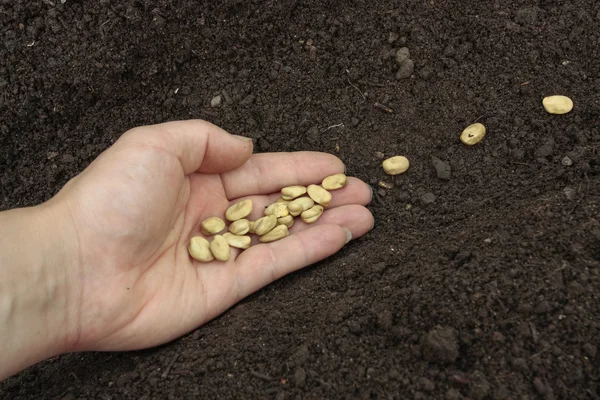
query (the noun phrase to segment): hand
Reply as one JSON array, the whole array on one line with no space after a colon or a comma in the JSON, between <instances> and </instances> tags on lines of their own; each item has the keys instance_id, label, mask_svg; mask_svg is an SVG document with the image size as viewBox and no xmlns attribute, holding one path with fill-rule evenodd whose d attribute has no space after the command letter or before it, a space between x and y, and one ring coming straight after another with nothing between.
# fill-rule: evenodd
<instances>
[{"instance_id":1,"label":"hand","mask_svg":"<svg viewBox=\"0 0 600 400\"><path fill-rule=\"evenodd\" d=\"M200 221L211 216L223 217L227 207L243 198L251 198L255 206L250 220L262 216L262 209L276 199L281 188L289 185L319 183L326 176L344 171L344 164L333 155L310 152L258 154L252 156L253 142L230 134L204 121L184 121L133 129L124 135L77 177L71 180L51 202L52 208L69 222L65 230L76 249L72 270L69 306L68 350L124 350L139 349L164 343L192 330L217 316L238 301L282 276L332 255L346 244L348 230L355 239L373 227L373 217L365 207L371 198L371 189L359 179L350 178L346 187L333 193L333 202L317 223L309 226L298 220L290 231L292 235L275 243L256 245L241 253L234 248L229 262L198 263L189 257L187 247L190 238L198 234Z\"/></svg>"}]
</instances>

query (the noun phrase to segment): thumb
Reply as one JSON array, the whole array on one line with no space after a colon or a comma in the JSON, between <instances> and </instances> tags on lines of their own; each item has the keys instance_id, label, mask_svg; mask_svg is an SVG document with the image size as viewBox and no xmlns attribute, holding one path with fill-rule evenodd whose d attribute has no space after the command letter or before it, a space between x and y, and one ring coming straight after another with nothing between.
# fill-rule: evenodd
<instances>
[{"instance_id":1,"label":"thumb","mask_svg":"<svg viewBox=\"0 0 600 400\"><path fill-rule=\"evenodd\" d=\"M180 161L186 175L194 172L213 173L221 173L235 169L245 163L253 153L253 144L250 138L230 134L224 130L206 121L200 120L187 120L166 123L133 129L124 135L122 139L130 143L134 142L161 148L175 155Z\"/></svg>"}]
</instances>

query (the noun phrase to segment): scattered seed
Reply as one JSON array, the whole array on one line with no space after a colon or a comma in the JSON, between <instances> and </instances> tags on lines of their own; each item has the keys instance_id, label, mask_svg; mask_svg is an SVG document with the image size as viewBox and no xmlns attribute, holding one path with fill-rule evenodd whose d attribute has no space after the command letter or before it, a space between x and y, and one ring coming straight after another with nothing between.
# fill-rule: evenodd
<instances>
[{"instance_id":1,"label":"scattered seed","mask_svg":"<svg viewBox=\"0 0 600 400\"><path fill-rule=\"evenodd\" d=\"M290 235L287 226L285 225L279 225L273 229L269 232L262 236L261 236L259 240L264 243L266 243L276 241L284 238Z\"/></svg>"},{"instance_id":2,"label":"scattered seed","mask_svg":"<svg viewBox=\"0 0 600 400\"><path fill-rule=\"evenodd\" d=\"M221 235L216 235L210 243L210 250L215 259L222 261L228 261L230 256L230 246L225 238Z\"/></svg>"},{"instance_id":3,"label":"scattered seed","mask_svg":"<svg viewBox=\"0 0 600 400\"><path fill-rule=\"evenodd\" d=\"M210 250L210 244L205 238L198 236L191 238L188 249L190 256L194 259L201 262L209 262L215 259L214 258Z\"/></svg>"},{"instance_id":4,"label":"scattered seed","mask_svg":"<svg viewBox=\"0 0 600 400\"><path fill-rule=\"evenodd\" d=\"M229 227L229 232L230 232L235 235L244 235L249 232L250 228L250 223L251 222L246 219L241 219L232 223Z\"/></svg>"},{"instance_id":5,"label":"scattered seed","mask_svg":"<svg viewBox=\"0 0 600 400\"><path fill-rule=\"evenodd\" d=\"M323 213L324 209L321 205L316 205L314 206L308 210L304 211L301 215L301 219L306 223L310 224L316 222Z\"/></svg>"},{"instance_id":6,"label":"scattered seed","mask_svg":"<svg viewBox=\"0 0 600 400\"><path fill-rule=\"evenodd\" d=\"M246 217L251 213L253 209L253 204L251 199L247 199L230 206L227 210L225 216L228 221L236 221L242 219Z\"/></svg>"},{"instance_id":7,"label":"scattered seed","mask_svg":"<svg viewBox=\"0 0 600 400\"><path fill-rule=\"evenodd\" d=\"M385 181L379 181L378 184L378 186L384 189L393 189L393 184Z\"/></svg>"},{"instance_id":8,"label":"scattered seed","mask_svg":"<svg viewBox=\"0 0 600 400\"><path fill-rule=\"evenodd\" d=\"M288 208L292 216L299 216L302 212L307 210L314 206L314 200L309 197L303 197L296 199L288 204Z\"/></svg>"},{"instance_id":9,"label":"scattered seed","mask_svg":"<svg viewBox=\"0 0 600 400\"><path fill-rule=\"evenodd\" d=\"M551 114L565 114L570 112L573 108L573 102L569 97L559 95L555 95L544 98L542 103L546 111Z\"/></svg>"},{"instance_id":10,"label":"scattered seed","mask_svg":"<svg viewBox=\"0 0 600 400\"><path fill-rule=\"evenodd\" d=\"M332 199L332 194L320 186L316 185L309 185L307 189L308 195L317 203L325 207L329 205Z\"/></svg>"},{"instance_id":11,"label":"scattered seed","mask_svg":"<svg viewBox=\"0 0 600 400\"><path fill-rule=\"evenodd\" d=\"M232 247L242 249L248 249L251 245L251 240L250 236L238 235L233 234L228 232L228 233L223 234L223 236L231 248Z\"/></svg>"},{"instance_id":12,"label":"scattered seed","mask_svg":"<svg viewBox=\"0 0 600 400\"><path fill-rule=\"evenodd\" d=\"M321 185L324 189L329 190L334 190L342 188L347 184L347 178L345 174L338 174L327 177L323 180Z\"/></svg>"},{"instance_id":13,"label":"scattered seed","mask_svg":"<svg viewBox=\"0 0 600 400\"><path fill-rule=\"evenodd\" d=\"M298 197L303 195L307 192L307 188L304 186L288 186L290 187L286 187L281 190L283 200L292 200Z\"/></svg>"},{"instance_id":14,"label":"scattered seed","mask_svg":"<svg viewBox=\"0 0 600 400\"><path fill-rule=\"evenodd\" d=\"M262 236L269 232L277 226L277 218L273 215L268 215L257 220L254 225L254 233L259 236Z\"/></svg>"},{"instance_id":15,"label":"scattered seed","mask_svg":"<svg viewBox=\"0 0 600 400\"><path fill-rule=\"evenodd\" d=\"M265 209L264 214L265 216L270 215L274 215L278 218L284 217L290 214L287 206L285 203L281 202L277 202L272 204Z\"/></svg>"},{"instance_id":16,"label":"scattered seed","mask_svg":"<svg viewBox=\"0 0 600 400\"><path fill-rule=\"evenodd\" d=\"M383 161L382 166L385 172L390 175L396 175L404 173L408 169L410 164L408 159L403 156L396 156L387 159Z\"/></svg>"},{"instance_id":17,"label":"scattered seed","mask_svg":"<svg viewBox=\"0 0 600 400\"><path fill-rule=\"evenodd\" d=\"M461 135L460 140L466 145L471 146L476 144L480 142L485 137L486 133L486 129L484 125L480 123L475 123L465 128Z\"/></svg>"},{"instance_id":18,"label":"scattered seed","mask_svg":"<svg viewBox=\"0 0 600 400\"><path fill-rule=\"evenodd\" d=\"M204 220L201 224L201 230L204 235L209 236L222 232L225 228L225 222L221 218L217 217L211 217Z\"/></svg>"},{"instance_id":19,"label":"scattered seed","mask_svg":"<svg viewBox=\"0 0 600 400\"><path fill-rule=\"evenodd\" d=\"M295 219L294 221L294 216L290 215L287 215L287 216L279 218L277 220L278 225L285 225L289 228L291 228L293 226Z\"/></svg>"}]
</instances>

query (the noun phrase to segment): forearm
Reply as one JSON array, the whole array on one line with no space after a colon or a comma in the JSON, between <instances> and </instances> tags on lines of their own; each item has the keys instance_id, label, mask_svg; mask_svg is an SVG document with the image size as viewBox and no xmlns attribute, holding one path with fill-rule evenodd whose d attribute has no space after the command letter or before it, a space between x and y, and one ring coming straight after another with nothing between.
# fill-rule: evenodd
<instances>
[{"instance_id":1,"label":"forearm","mask_svg":"<svg viewBox=\"0 0 600 400\"><path fill-rule=\"evenodd\" d=\"M70 290L70 281L72 277L68 265L72 257L68 248L69 243L64 243L61 228L65 225L60 216L48 204L36 207L9 211L0 213L0 353L2 357L0 364L0 380L5 378L39 361L68 351L69 343L72 339L70 330L76 317L70 309L69 304L73 295Z\"/></svg>"}]
</instances>

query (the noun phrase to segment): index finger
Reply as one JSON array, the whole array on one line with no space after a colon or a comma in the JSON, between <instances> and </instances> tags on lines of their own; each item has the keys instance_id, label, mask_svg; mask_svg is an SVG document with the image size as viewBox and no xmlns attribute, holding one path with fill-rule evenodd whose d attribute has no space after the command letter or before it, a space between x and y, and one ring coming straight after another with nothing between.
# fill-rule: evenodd
<instances>
[{"instance_id":1,"label":"index finger","mask_svg":"<svg viewBox=\"0 0 600 400\"><path fill-rule=\"evenodd\" d=\"M319 184L327 176L344 172L345 168L343 162L337 157L331 154L316 152L300 152L282 153L266 153L252 155L248 161L237 169L221 174L222 180L226 195L229 200L251 195L270 194L278 191L284 187L294 185L300 185Z\"/></svg>"}]
</instances>

